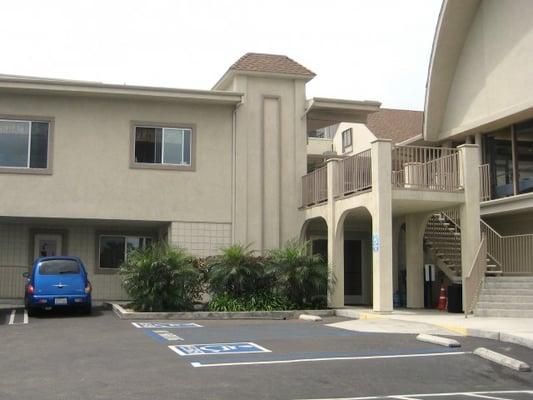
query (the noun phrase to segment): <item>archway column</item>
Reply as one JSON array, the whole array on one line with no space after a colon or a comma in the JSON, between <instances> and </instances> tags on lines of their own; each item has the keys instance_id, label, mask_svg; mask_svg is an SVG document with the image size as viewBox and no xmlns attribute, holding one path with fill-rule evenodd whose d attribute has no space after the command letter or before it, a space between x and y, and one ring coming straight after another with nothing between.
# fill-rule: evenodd
<instances>
[{"instance_id":1,"label":"archway column","mask_svg":"<svg viewBox=\"0 0 533 400\"><path fill-rule=\"evenodd\" d=\"M423 238L427 218L427 214L410 214L406 216L406 274L407 308L424 308L424 286L423 267L424 263Z\"/></svg>"},{"instance_id":2,"label":"archway column","mask_svg":"<svg viewBox=\"0 0 533 400\"><path fill-rule=\"evenodd\" d=\"M337 180L338 159L332 158L327 161L327 190L328 194L327 213L328 239L328 277L330 284L330 290L328 290L328 307L344 307L344 233L343 229L337 229L339 224L336 220L335 209L335 191L334 184Z\"/></svg>"},{"instance_id":3,"label":"archway column","mask_svg":"<svg viewBox=\"0 0 533 400\"><path fill-rule=\"evenodd\" d=\"M472 266L481 240L480 225L480 205L479 172L480 158L478 145L472 144L466 144L459 147L462 184L464 191L464 202L460 207L461 245L461 254L463 298L463 307L465 298L465 278Z\"/></svg>"},{"instance_id":4,"label":"archway column","mask_svg":"<svg viewBox=\"0 0 533 400\"><path fill-rule=\"evenodd\" d=\"M393 272L392 249L393 238L392 225L392 188L391 179L392 163L391 154L392 148L390 140L381 140L372 141L371 148L372 190L372 242L373 264L373 310L377 312L391 312L393 308Z\"/></svg>"}]
</instances>

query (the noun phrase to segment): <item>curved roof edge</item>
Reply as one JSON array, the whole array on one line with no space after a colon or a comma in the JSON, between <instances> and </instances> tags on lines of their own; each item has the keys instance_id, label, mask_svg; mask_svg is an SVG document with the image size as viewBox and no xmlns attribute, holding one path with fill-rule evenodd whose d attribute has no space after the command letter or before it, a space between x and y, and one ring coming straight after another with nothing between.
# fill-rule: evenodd
<instances>
[{"instance_id":1,"label":"curved roof edge","mask_svg":"<svg viewBox=\"0 0 533 400\"><path fill-rule=\"evenodd\" d=\"M442 5L437 24L431 54L426 85L424 124L424 140L437 141L446 109L448 97L458 61L473 19L477 11L480 0L444 0Z\"/></svg>"}]
</instances>

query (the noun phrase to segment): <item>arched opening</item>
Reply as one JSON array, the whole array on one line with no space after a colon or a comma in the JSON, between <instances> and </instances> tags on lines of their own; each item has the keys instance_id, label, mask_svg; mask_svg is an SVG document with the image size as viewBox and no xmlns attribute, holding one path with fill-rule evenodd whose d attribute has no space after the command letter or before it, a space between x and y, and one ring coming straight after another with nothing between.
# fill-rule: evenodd
<instances>
[{"instance_id":1,"label":"arched opening","mask_svg":"<svg viewBox=\"0 0 533 400\"><path fill-rule=\"evenodd\" d=\"M321 217L317 217L309 220L305 222L302 228L301 235L301 239L310 242L310 249L313 254L320 254L326 261L328 258L328 228L325 219Z\"/></svg>"},{"instance_id":2,"label":"arched opening","mask_svg":"<svg viewBox=\"0 0 533 400\"><path fill-rule=\"evenodd\" d=\"M339 221L337 234L343 241L342 249L343 257L342 256L343 264L342 268L337 271L343 275L342 284L344 291L344 305L372 305L372 218L368 210L364 207L358 207L358 208L346 211Z\"/></svg>"}]
</instances>

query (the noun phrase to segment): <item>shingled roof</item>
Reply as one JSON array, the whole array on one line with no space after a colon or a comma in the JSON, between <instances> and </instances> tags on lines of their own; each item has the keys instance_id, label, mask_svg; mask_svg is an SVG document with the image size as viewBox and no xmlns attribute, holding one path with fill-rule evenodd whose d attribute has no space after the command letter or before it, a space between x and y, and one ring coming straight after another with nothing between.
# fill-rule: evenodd
<instances>
[{"instance_id":1,"label":"shingled roof","mask_svg":"<svg viewBox=\"0 0 533 400\"><path fill-rule=\"evenodd\" d=\"M369 129L377 138L384 139L391 139L393 143L399 143L405 140L423 133L423 112L421 111L394 109L381 108L379 111L368 115L366 124Z\"/></svg>"},{"instance_id":2,"label":"shingled roof","mask_svg":"<svg viewBox=\"0 0 533 400\"><path fill-rule=\"evenodd\" d=\"M316 75L311 71L295 61L288 57L283 55L266 54L258 53L247 53L230 67L230 70L235 70L255 72L272 73L295 75L299 75L312 78Z\"/></svg>"}]
</instances>

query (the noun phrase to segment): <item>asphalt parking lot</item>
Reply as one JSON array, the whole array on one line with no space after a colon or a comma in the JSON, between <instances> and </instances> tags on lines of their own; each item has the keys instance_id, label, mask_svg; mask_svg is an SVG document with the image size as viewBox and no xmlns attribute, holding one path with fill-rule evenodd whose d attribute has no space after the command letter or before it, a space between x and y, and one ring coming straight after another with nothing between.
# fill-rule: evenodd
<instances>
[{"instance_id":1,"label":"asphalt parking lot","mask_svg":"<svg viewBox=\"0 0 533 400\"><path fill-rule=\"evenodd\" d=\"M96 308L90 317L72 313L49 313L25 319L23 310L0 310L0 399L264 399L306 399L384 397L433 400L439 398L456 399L477 398L525 400L533 398L533 373L514 371L489 362L470 353L481 346L513 356L533 365L533 350L519 346L488 340L460 337L461 348L452 349L415 341L415 334L397 334L365 331L363 322L359 331L327 326L344 320L339 318L328 318L321 322L256 320L208 321L130 321L118 319L110 310Z\"/></svg>"}]
</instances>

